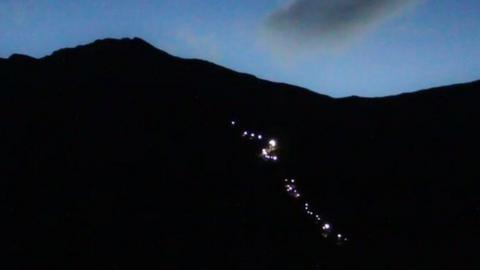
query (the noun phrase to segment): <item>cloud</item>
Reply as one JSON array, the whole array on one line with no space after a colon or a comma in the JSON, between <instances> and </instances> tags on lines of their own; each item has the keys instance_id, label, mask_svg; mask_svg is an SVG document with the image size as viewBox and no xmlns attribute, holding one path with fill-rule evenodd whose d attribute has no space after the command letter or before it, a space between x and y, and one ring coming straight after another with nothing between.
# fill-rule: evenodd
<instances>
[{"instance_id":1,"label":"cloud","mask_svg":"<svg viewBox=\"0 0 480 270\"><path fill-rule=\"evenodd\" d=\"M348 46L366 33L370 31L387 19L399 14L409 6L420 0L294 0L289 4L270 15L266 23L266 33L269 39L284 48L291 49L317 49L315 48L332 49Z\"/></svg>"}]
</instances>

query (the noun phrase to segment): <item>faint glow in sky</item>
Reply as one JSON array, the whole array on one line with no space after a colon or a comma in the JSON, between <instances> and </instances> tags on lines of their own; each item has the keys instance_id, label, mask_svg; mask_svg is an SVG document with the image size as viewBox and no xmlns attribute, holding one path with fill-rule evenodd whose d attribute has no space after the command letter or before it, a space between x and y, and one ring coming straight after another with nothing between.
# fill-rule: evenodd
<instances>
[{"instance_id":1,"label":"faint glow in sky","mask_svg":"<svg viewBox=\"0 0 480 270\"><path fill-rule=\"evenodd\" d=\"M21 53L41 57L61 48L74 46L101 38L112 37L116 38L137 36L170 53L186 58L202 58L239 71L250 73L269 80L284 82L309 88L317 92L337 97L352 95L369 96L383 96L435 86L480 79L480 2L476 0L412 0L420 3L405 10L388 20L368 20L376 26L350 40L347 46L340 46L334 50L301 49L293 48L289 51L279 51L264 33L263 29L270 16L292 1L288 0L254 0L232 1L202 0L165 0L161 1L145 0L2 0L0 4L0 57L6 58L13 53ZM323 32L313 28L306 34L316 35ZM312 27L321 27L324 21L317 21ZM393 2L398 0L379 0L375 2ZM312 0L297 0L297 2L312 2ZM355 29L355 24L347 29ZM346 3L353 0L340 0Z\"/></svg>"}]
</instances>

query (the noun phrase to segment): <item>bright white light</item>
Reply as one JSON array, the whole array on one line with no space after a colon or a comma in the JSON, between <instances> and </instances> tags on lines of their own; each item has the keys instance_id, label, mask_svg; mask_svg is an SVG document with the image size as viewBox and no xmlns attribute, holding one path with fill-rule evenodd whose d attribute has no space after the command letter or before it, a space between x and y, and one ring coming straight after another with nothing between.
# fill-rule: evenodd
<instances>
[{"instance_id":1,"label":"bright white light","mask_svg":"<svg viewBox=\"0 0 480 270\"><path fill-rule=\"evenodd\" d=\"M272 140L269 141L269 145L272 147L276 147L277 143L276 141L272 139Z\"/></svg>"},{"instance_id":2,"label":"bright white light","mask_svg":"<svg viewBox=\"0 0 480 270\"><path fill-rule=\"evenodd\" d=\"M322 235L326 238L330 237L330 235L335 235L336 230L332 230L332 225L328 223L324 223L323 218L318 214L310 208L310 204L304 200L299 198L303 196L299 191L296 186L296 180L287 178L283 180L285 181L284 186L286 192L289 197L293 198L299 202L297 203L304 203L304 213L312 217L314 224L321 226L322 231ZM268 140L268 136L264 138L268 141L268 145L261 149L261 158L266 161L278 161L277 150L278 144L277 140L273 139ZM258 139L263 141L264 136L260 134L256 134L247 130L245 130L241 135L247 139L252 140ZM345 242L349 239L343 235L338 233L336 236L337 240L337 244L341 244L341 242ZM236 120L231 120L231 125L236 127L237 123Z\"/></svg>"}]
</instances>

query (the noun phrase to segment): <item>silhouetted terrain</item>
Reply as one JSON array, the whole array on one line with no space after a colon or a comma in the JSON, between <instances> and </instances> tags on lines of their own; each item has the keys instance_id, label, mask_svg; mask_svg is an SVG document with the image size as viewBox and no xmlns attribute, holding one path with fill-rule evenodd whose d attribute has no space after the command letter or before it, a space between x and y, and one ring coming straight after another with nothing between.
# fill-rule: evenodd
<instances>
[{"instance_id":1,"label":"silhouetted terrain","mask_svg":"<svg viewBox=\"0 0 480 270\"><path fill-rule=\"evenodd\" d=\"M480 150L480 81L383 98L352 98L335 99L292 86L265 81L200 60L185 60L171 56L138 39L106 39L72 49L61 50L39 60L18 54L0 61L0 211L2 218L0 244L4 250L1 269L425 269L450 266L456 269L479 269L480 175L478 163ZM302 190L318 210L349 236L349 241L340 246L322 236L319 229L284 192L283 178L298 178ZM267 163L258 158L258 144L242 140L241 133L245 128L275 137L279 142L280 160L276 163ZM230 124L231 119L239 123L234 128Z\"/></svg>"}]
</instances>

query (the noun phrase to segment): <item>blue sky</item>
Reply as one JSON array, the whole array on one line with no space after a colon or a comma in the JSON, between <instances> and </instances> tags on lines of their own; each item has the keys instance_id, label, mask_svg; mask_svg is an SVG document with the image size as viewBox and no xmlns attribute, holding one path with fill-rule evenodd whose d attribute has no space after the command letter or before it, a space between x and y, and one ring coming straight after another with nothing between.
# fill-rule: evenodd
<instances>
[{"instance_id":1,"label":"blue sky","mask_svg":"<svg viewBox=\"0 0 480 270\"><path fill-rule=\"evenodd\" d=\"M321 0L215 0L137 0L133 1L121 0L0 0L0 57L6 58L14 52L40 57L49 54L58 49L88 43L99 38L137 36L172 54L189 58L202 58L239 71L253 74L261 78L303 86L323 94L339 97L352 95L367 96L384 96L436 86L480 79L480 0L404 0L339 0L335 1ZM371 2L371 6L362 5Z\"/></svg>"}]
</instances>

